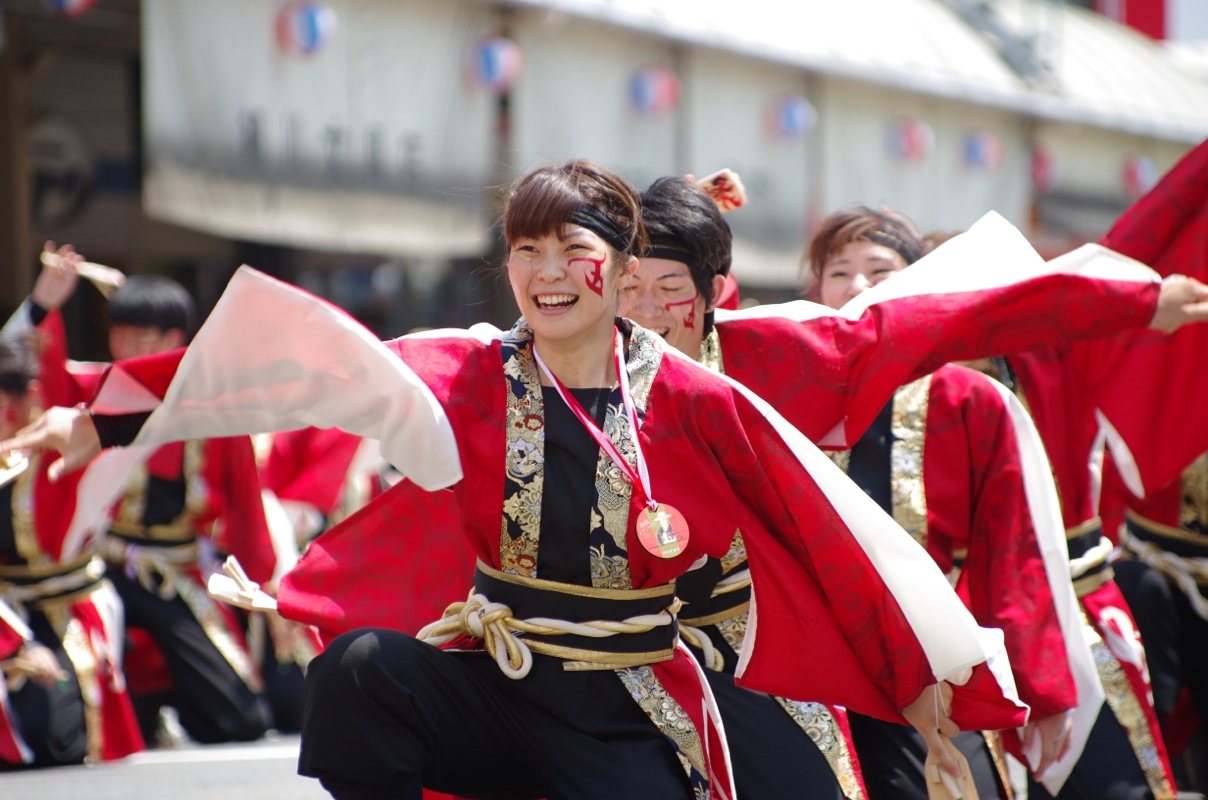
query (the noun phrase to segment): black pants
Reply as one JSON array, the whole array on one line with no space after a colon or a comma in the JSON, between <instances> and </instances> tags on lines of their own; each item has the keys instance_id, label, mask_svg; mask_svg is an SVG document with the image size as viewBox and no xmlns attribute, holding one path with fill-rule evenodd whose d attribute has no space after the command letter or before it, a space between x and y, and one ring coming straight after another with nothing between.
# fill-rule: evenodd
<instances>
[{"instance_id":1,"label":"black pants","mask_svg":"<svg viewBox=\"0 0 1208 800\"><path fill-rule=\"evenodd\" d=\"M1114 565L1116 581L1132 612L1144 645L1154 698L1155 710L1163 723L1169 717L1184 686L1189 689L1193 705L1201 721L1200 736L1208 729L1208 621L1198 616L1187 597L1157 570L1142 562L1123 559ZM1208 770L1196 753L1181 754L1171 753L1172 764L1181 788L1208 791L1208 786L1202 777Z\"/></svg>"},{"instance_id":2,"label":"black pants","mask_svg":"<svg viewBox=\"0 0 1208 800\"><path fill-rule=\"evenodd\" d=\"M340 636L309 665L299 773L318 778L336 798L421 798L421 786L470 798L686 800L692 795L685 773L671 746L610 671L566 672L557 660L535 655L531 674L518 682L505 677L489 655L444 652L399 632L365 628Z\"/></svg>"},{"instance_id":3,"label":"black pants","mask_svg":"<svg viewBox=\"0 0 1208 800\"><path fill-rule=\"evenodd\" d=\"M27 680L20 690L10 694L10 702L19 733L34 753L34 762L29 766L40 767L83 763L88 746L84 715L84 705L74 669L51 625L43 615L35 611L30 614L29 625L33 631L36 642L50 648L67 677L55 686L45 687L32 680Z\"/></svg>"},{"instance_id":4,"label":"black pants","mask_svg":"<svg viewBox=\"0 0 1208 800\"><path fill-rule=\"evenodd\" d=\"M301 730L305 677L304 670L296 663L292 661L278 662L271 639L265 643L260 663L265 691L265 697L271 709L274 729L282 733L296 733Z\"/></svg>"},{"instance_id":5,"label":"black pants","mask_svg":"<svg viewBox=\"0 0 1208 800\"><path fill-rule=\"evenodd\" d=\"M1083 753L1066 783L1056 797L1060 800L1149 800L1152 796L1136 756L1124 730L1105 703L1096 721ZM1048 800L1053 797L1041 785L1029 780L1029 800Z\"/></svg>"},{"instance_id":6,"label":"black pants","mask_svg":"<svg viewBox=\"0 0 1208 800\"><path fill-rule=\"evenodd\" d=\"M744 800L773 800L777 798L807 797L813 800L842 800L843 795L834 772L818 748L773 697L736 686L728 673L706 670L706 675L721 713L729 747L737 794Z\"/></svg>"},{"instance_id":7,"label":"black pants","mask_svg":"<svg viewBox=\"0 0 1208 800\"><path fill-rule=\"evenodd\" d=\"M157 694L153 698L131 695L141 723L155 719L160 704L168 704L176 709L182 726L191 738L200 743L214 743L255 740L263 736L272 723L270 713L262 697L251 691L207 636L201 625L179 596L166 600L149 591L117 570L111 569L108 574L125 606L125 618L128 626L146 629L161 650L174 687L167 695Z\"/></svg>"},{"instance_id":8,"label":"black pants","mask_svg":"<svg viewBox=\"0 0 1208 800\"><path fill-rule=\"evenodd\" d=\"M924 740L913 727L889 722L850 712L848 717L870 800L928 800L924 767L927 751ZM987 800L1004 796L995 766L984 737L980 732L965 731L953 738L953 743L967 759L980 799Z\"/></svg>"}]
</instances>

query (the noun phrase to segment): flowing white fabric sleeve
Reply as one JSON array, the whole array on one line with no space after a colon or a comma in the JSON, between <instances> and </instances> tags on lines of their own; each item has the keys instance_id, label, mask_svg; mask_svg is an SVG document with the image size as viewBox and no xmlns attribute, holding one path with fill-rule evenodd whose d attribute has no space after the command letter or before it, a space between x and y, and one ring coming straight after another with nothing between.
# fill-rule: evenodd
<instances>
[{"instance_id":1,"label":"flowing white fabric sleeve","mask_svg":"<svg viewBox=\"0 0 1208 800\"><path fill-rule=\"evenodd\" d=\"M1070 747L1065 756L1053 764L1039 780L1051 794L1056 795L1068 779L1086 744L1105 697L1092 654L1084 636L1081 613L1070 576L1067 542L1055 485L1041 439L1030 416L1012 392L997 381L989 380L1001 396L1011 416L1023 470L1025 493L1058 617L1077 694L1077 706L1073 709ZM1030 760L1039 760L1037 754L1027 754Z\"/></svg>"},{"instance_id":2,"label":"flowing white fabric sleeve","mask_svg":"<svg viewBox=\"0 0 1208 800\"><path fill-rule=\"evenodd\" d=\"M1159 280L1157 273L1142 263L1097 244L1087 244L1049 261L1043 260L1018 229L996 212L989 212L964 232L952 238L911 266L855 297L838 310L807 301L757 305L743 310L718 309L715 313L717 322L775 316L802 322L827 315L855 320L876 304L922 295L938 295L983 291L1010 286L1032 279L1064 275L1114 281L1131 281L1143 285Z\"/></svg>"},{"instance_id":3,"label":"flowing white fabric sleeve","mask_svg":"<svg viewBox=\"0 0 1208 800\"><path fill-rule=\"evenodd\" d=\"M381 442L382 455L404 475L426 490L442 489L461 480L462 471L454 432L440 402L413 370L359 323L340 310L301 290L243 265L235 274L221 299L185 353L164 398L142 428L134 444L162 444L170 441L282 431L307 427L336 428Z\"/></svg>"}]
</instances>

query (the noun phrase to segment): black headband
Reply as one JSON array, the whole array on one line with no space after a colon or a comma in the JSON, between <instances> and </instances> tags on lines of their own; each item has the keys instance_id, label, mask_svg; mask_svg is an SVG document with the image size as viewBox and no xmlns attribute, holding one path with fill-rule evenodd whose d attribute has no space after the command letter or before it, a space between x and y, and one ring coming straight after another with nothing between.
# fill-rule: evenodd
<instances>
[{"instance_id":1,"label":"black headband","mask_svg":"<svg viewBox=\"0 0 1208 800\"><path fill-rule=\"evenodd\" d=\"M593 206L587 204L583 204L570 214L568 221L581 226L597 234L616 250L627 253L631 250L629 239L610 218Z\"/></svg>"},{"instance_id":2,"label":"black headband","mask_svg":"<svg viewBox=\"0 0 1208 800\"><path fill-rule=\"evenodd\" d=\"M658 258L685 263L694 274L699 268L699 263L694 252L688 249L680 240L670 237L659 237L651 235L650 244L644 255L649 258Z\"/></svg>"},{"instance_id":3,"label":"black headband","mask_svg":"<svg viewBox=\"0 0 1208 800\"><path fill-rule=\"evenodd\" d=\"M908 265L912 264L922 256L920 245L916 242L908 241L888 231L878 229L866 234L866 239L874 243L888 247L901 255Z\"/></svg>"}]
</instances>

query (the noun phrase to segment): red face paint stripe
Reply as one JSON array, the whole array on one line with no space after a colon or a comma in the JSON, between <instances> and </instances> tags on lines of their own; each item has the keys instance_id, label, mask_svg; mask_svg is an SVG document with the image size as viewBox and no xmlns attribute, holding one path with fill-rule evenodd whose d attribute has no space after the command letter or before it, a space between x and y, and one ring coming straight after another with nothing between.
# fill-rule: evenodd
<instances>
[{"instance_id":1,"label":"red face paint stripe","mask_svg":"<svg viewBox=\"0 0 1208 800\"><path fill-rule=\"evenodd\" d=\"M577 258L571 258L568 262L568 266L577 261L585 261L593 265L586 275L585 281L587 286L598 295L602 297L603 280L602 277L602 266L605 260L602 258L598 259L586 257L579 257Z\"/></svg>"},{"instance_id":2,"label":"red face paint stripe","mask_svg":"<svg viewBox=\"0 0 1208 800\"><path fill-rule=\"evenodd\" d=\"M688 313L685 317L683 323L685 328L690 330L695 328L695 313L696 309L695 304L700 295L698 291L690 299L668 303L664 307L667 312L671 314L673 306L684 305L689 305Z\"/></svg>"}]
</instances>

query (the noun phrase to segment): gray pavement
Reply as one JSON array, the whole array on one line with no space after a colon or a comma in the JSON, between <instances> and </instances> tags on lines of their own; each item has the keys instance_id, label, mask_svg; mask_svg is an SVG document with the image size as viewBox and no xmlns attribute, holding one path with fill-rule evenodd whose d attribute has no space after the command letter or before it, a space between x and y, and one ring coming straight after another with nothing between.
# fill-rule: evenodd
<instances>
[{"instance_id":1,"label":"gray pavement","mask_svg":"<svg viewBox=\"0 0 1208 800\"><path fill-rule=\"evenodd\" d=\"M283 736L254 743L204 746L189 744L179 748L147 751L117 762L83 766L0 773L0 798L7 800L157 800L322 800L329 797L317 781L296 775L299 741L297 736Z\"/></svg>"}]
</instances>

